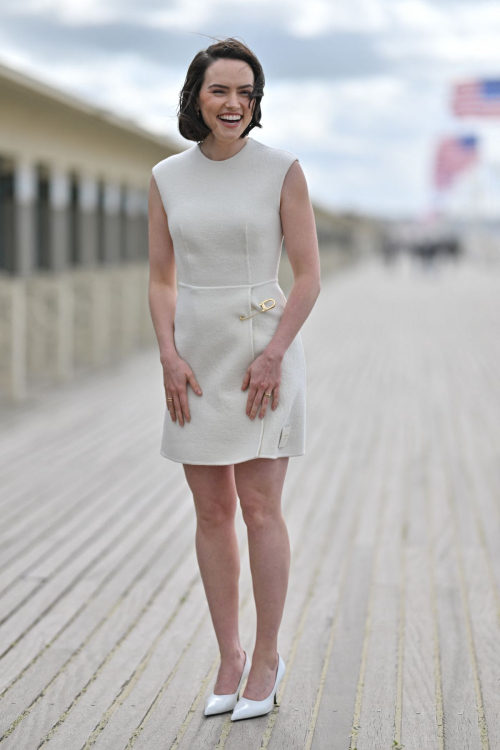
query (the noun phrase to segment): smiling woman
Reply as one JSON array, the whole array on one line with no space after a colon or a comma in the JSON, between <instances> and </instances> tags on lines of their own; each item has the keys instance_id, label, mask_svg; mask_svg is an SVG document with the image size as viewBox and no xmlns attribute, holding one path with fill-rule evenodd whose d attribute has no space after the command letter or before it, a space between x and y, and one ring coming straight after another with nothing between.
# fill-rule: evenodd
<instances>
[{"instance_id":1,"label":"smiling woman","mask_svg":"<svg viewBox=\"0 0 500 750\"><path fill-rule=\"evenodd\" d=\"M221 665L214 690L205 703L205 715L233 710L233 721L270 712L286 667L277 649L277 637L286 595L290 552L287 531L279 505L289 458L305 454L305 410L306 372L304 351L299 331L312 308L320 290L319 258L314 218L303 173L296 154L261 143L247 134L260 125L264 75L259 62L248 48L231 38L198 53L191 64L180 96L179 131L197 144L154 165L150 193L150 307L159 342L167 404L164 418L161 455L182 463L198 514L196 542L199 563L221 654ZM238 588L239 566L234 516L238 496L247 526L258 622L257 639L252 663L240 643L238 632ZM277 280L283 235L296 281L287 300ZM243 696L239 696L243 679L249 675Z\"/></svg>"}]
</instances>

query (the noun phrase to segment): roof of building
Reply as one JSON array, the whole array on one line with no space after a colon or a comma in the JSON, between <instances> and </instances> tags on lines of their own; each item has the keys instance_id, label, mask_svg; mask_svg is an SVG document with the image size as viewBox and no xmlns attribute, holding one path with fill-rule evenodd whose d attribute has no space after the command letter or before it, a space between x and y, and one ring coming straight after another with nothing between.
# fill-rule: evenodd
<instances>
[{"instance_id":1,"label":"roof of building","mask_svg":"<svg viewBox=\"0 0 500 750\"><path fill-rule=\"evenodd\" d=\"M86 101L26 74L0 63L0 84L13 86L43 97L71 110L97 119L121 130L145 139L153 144L161 146L174 152L181 150L171 139L154 133L142 127L132 120L116 114L103 108L95 106Z\"/></svg>"}]
</instances>

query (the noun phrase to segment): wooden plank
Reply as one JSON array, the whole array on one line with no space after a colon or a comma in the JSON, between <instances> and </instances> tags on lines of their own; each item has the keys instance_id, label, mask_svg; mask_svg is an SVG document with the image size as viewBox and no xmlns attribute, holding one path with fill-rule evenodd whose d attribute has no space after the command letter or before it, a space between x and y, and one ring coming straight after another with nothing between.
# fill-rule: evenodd
<instances>
[{"instance_id":1,"label":"wooden plank","mask_svg":"<svg viewBox=\"0 0 500 750\"><path fill-rule=\"evenodd\" d=\"M449 357L447 374L448 396L446 443L448 454L449 476L448 497L455 535L463 604L475 687L477 716L482 748L489 748L492 740L496 745L500 727L497 707L500 694L498 680L500 665L500 650L498 645L499 627L499 595L490 560L490 554L486 546L484 526L479 513L477 497L470 475L470 451L467 456L462 446L461 404L454 392L456 388L456 361Z\"/></svg>"},{"instance_id":2,"label":"wooden plank","mask_svg":"<svg viewBox=\"0 0 500 750\"><path fill-rule=\"evenodd\" d=\"M415 370L415 376L412 382L415 398L413 419L412 470L408 488L408 529L406 537L406 590L404 628L403 682L401 729L399 740L406 750L444 750L442 715L442 685L439 653L440 649L437 613L436 588L434 570L435 563L433 541L431 535L429 473L430 451L427 426L427 413L421 407L421 401L429 379L424 376L427 362L424 351Z\"/></svg>"},{"instance_id":3,"label":"wooden plank","mask_svg":"<svg viewBox=\"0 0 500 750\"><path fill-rule=\"evenodd\" d=\"M385 395L386 408L393 410L389 448L386 454L378 512L365 533L367 551L374 550L369 580L370 586L361 650L361 659L356 694L356 701L350 738L350 747L364 750L379 747L390 747L400 735L401 705L402 630L406 600L405 537L407 532L408 474L410 447L411 412L397 386L392 396ZM338 643L339 653L349 650L349 643ZM395 383L402 377L397 368L392 377ZM373 511L378 508L372 499ZM350 638L348 630L343 637Z\"/></svg>"},{"instance_id":4,"label":"wooden plank","mask_svg":"<svg viewBox=\"0 0 500 750\"><path fill-rule=\"evenodd\" d=\"M342 591L344 595L336 609L329 635L318 691L304 744L304 748L323 748L327 742L333 749L350 747L360 728L360 710L364 671L366 665L368 625L371 617L370 597L381 537L381 525L384 517L387 498L385 487L388 466L392 464L398 433L394 419L394 408L379 392L380 410L374 420L379 422L379 442L372 462L363 468L359 493L365 504L360 519L359 526L352 538L352 555L350 567L346 568ZM386 421L385 429L381 430L380 424Z\"/></svg>"},{"instance_id":5,"label":"wooden plank","mask_svg":"<svg viewBox=\"0 0 500 750\"><path fill-rule=\"evenodd\" d=\"M441 671L443 695L443 726L445 746L482 749L476 704L476 663L470 649L470 613L464 596L462 567L450 495L451 456L447 453L446 414L446 395L448 387L442 349L436 346L433 353L434 359L439 364L435 369L433 401L430 406L427 427L431 436L432 488L432 532L435 543L435 559Z\"/></svg>"}]
</instances>

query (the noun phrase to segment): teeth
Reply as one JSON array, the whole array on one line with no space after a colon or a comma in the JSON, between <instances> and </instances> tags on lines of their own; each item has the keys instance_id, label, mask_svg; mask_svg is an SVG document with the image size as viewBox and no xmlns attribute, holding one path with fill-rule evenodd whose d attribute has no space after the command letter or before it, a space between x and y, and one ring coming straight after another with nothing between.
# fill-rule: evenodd
<instances>
[{"instance_id":1,"label":"teeth","mask_svg":"<svg viewBox=\"0 0 500 750\"><path fill-rule=\"evenodd\" d=\"M227 121L239 121L241 118L241 116L219 116L219 120L220 119Z\"/></svg>"}]
</instances>

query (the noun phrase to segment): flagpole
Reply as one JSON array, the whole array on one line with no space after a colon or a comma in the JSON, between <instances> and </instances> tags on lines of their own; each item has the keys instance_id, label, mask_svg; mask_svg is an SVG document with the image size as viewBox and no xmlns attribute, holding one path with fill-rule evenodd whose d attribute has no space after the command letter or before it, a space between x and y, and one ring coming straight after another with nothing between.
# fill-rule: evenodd
<instances>
[{"instance_id":1,"label":"flagpole","mask_svg":"<svg viewBox=\"0 0 500 750\"><path fill-rule=\"evenodd\" d=\"M469 219L471 227L471 236L473 248L473 257L480 262L484 259L483 246L481 234L481 206L483 195L481 180L480 165L479 159L472 168L472 184Z\"/></svg>"}]
</instances>

